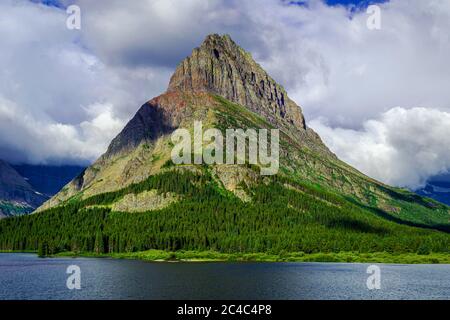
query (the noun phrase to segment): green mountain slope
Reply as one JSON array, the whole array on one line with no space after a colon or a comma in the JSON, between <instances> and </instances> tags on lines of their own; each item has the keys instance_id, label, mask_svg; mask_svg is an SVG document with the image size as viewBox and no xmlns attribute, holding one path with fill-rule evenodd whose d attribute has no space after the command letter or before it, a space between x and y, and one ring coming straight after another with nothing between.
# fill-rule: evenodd
<instances>
[{"instance_id":1,"label":"green mountain slope","mask_svg":"<svg viewBox=\"0 0 450 320\"><path fill-rule=\"evenodd\" d=\"M44 246L48 252L69 251L121 252L149 250L214 250L227 253L240 252L269 252L277 254L285 252L338 252L342 251L407 253L412 252L449 252L450 245L449 208L437 202L375 181L339 160L322 142L319 136L306 126L301 110L278 84L242 49L227 36L212 35L178 66L166 93L144 104L136 115L113 141L105 154L33 215L3 220L0 224L0 250L34 250ZM202 121L204 129L215 128L224 132L229 128L280 128L280 170L276 176L261 176L259 165L174 165L171 160L171 133L177 128L186 128L192 132L194 121Z\"/></svg>"}]
</instances>

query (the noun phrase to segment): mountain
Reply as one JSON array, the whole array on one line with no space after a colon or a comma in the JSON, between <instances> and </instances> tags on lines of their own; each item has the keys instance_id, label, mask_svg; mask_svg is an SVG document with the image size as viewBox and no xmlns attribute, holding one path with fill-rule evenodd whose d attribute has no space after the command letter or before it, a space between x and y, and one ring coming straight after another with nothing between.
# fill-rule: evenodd
<instances>
[{"instance_id":1,"label":"mountain","mask_svg":"<svg viewBox=\"0 0 450 320\"><path fill-rule=\"evenodd\" d=\"M83 167L75 166L57 166L35 165L21 164L23 165L11 165L0 159L0 217L19 215L33 212L33 211L58 192L77 175L85 169Z\"/></svg>"},{"instance_id":2,"label":"mountain","mask_svg":"<svg viewBox=\"0 0 450 320\"><path fill-rule=\"evenodd\" d=\"M337 158L325 145L317 134L307 126L301 108L287 95L286 91L257 64L250 54L236 44L229 36L211 35L180 63L171 78L167 91L145 103L110 145L105 154L79 175L32 215L13 220L8 218L0 222L0 249L34 249L43 244L53 253L62 250L108 252L140 251L150 249L175 250L214 250L222 252L332 252L347 251L370 252L447 252L450 245L449 207L405 190L390 187L366 176ZM246 154L244 164L174 164L171 155L175 145L172 134L183 127L191 135L198 135L196 124L200 120L204 129L215 129L225 136L227 129L279 129L279 172L275 175L262 175L266 165L252 163ZM232 140L226 140L223 147L237 151ZM258 140L259 152L268 151L267 145ZM194 146L191 158L198 159L198 150ZM248 139L244 147L251 147Z\"/></svg>"},{"instance_id":3,"label":"mountain","mask_svg":"<svg viewBox=\"0 0 450 320\"><path fill-rule=\"evenodd\" d=\"M0 161L0 217L29 213L33 211L45 201L48 200L48 197L38 192L12 167L7 163L1 160Z\"/></svg>"},{"instance_id":4,"label":"mountain","mask_svg":"<svg viewBox=\"0 0 450 320\"><path fill-rule=\"evenodd\" d=\"M450 205L450 174L443 174L441 175L435 176L429 179L425 187L415 191L420 195L434 199L445 204Z\"/></svg>"},{"instance_id":5,"label":"mountain","mask_svg":"<svg viewBox=\"0 0 450 320\"><path fill-rule=\"evenodd\" d=\"M247 106L241 110L253 118L249 111L258 115L265 126L283 128L286 138L299 147L335 160L335 156L331 153L312 129L306 127L301 109L287 95L286 91L279 85L252 59L251 55L235 44L229 36L210 35L204 42L200 48L194 49L193 53L179 65L171 79L167 92L151 100L142 106L135 116L112 142L107 151L98 161L41 209L48 208L77 194L82 191L85 197L119 189L132 183L139 182L160 170L161 166L170 159L170 150L160 142L169 139L171 133L178 127L192 127L194 117L206 124L213 109L223 109L223 103L217 97L225 99L240 106Z\"/></svg>"}]
</instances>

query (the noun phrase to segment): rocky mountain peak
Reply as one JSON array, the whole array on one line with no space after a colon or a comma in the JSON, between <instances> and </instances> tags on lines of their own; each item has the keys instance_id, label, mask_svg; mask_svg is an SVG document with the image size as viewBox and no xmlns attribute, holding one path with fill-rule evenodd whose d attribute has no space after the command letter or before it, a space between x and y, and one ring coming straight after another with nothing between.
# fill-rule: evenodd
<instances>
[{"instance_id":1,"label":"rocky mountain peak","mask_svg":"<svg viewBox=\"0 0 450 320\"><path fill-rule=\"evenodd\" d=\"M192 54L179 64L171 78L167 91L163 94L154 98L143 105L122 131L112 142L102 158L107 159L111 158L118 154L128 153L133 150L144 141L154 142L159 137L175 130L183 120L190 116L186 112L185 107L193 102L192 99L199 100L216 95L242 106L258 114L275 127L280 129L300 143L313 150L330 155L331 153L314 131L306 127L305 120L300 107L289 98L284 88L268 75L259 64L255 62L251 55L234 42L229 35L212 34L207 36L202 44L198 47L193 49ZM196 103L205 106L205 101L197 101Z\"/></svg>"},{"instance_id":2,"label":"rocky mountain peak","mask_svg":"<svg viewBox=\"0 0 450 320\"><path fill-rule=\"evenodd\" d=\"M279 129L286 144L300 148L334 161L335 157L323 143L318 135L311 129L306 127L301 108L289 98L284 88L266 73L260 65L256 63L250 54L240 47L227 35L212 34L208 36L198 48L193 49L192 54L181 62L171 78L167 91L143 104L134 116L110 144L106 153L43 206L38 210L44 210L58 204L83 191L85 196L114 191L136 182L140 182L150 175L160 172L161 168L170 160L170 134L178 128L191 126L196 121L211 121L216 124L223 120L223 124L228 125L242 124L244 129L248 122L255 128L262 124L268 128L272 126ZM254 122L254 113L259 115L266 121ZM236 109L241 113L236 115ZM287 154L287 149L281 152Z\"/></svg>"},{"instance_id":3,"label":"rocky mountain peak","mask_svg":"<svg viewBox=\"0 0 450 320\"><path fill-rule=\"evenodd\" d=\"M223 36L214 34L208 35L200 47L194 49L191 55L183 60L177 68L170 81L168 92L178 91L207 92L216 94L238 104L242 105L259 114L276 126L293 126L301 130L306 130L305 121L300 107L289 98L284 88L268 75L253 59L251 55L235 43L228 34Z\"/></svg>"}]
</instances>

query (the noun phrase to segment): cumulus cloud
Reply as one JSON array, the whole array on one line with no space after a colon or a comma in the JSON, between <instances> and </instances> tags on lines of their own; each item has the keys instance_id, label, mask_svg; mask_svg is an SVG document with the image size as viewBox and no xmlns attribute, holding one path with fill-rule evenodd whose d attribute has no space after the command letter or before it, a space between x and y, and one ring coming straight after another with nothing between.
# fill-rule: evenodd
<instances>
[{"instance_id":1,"label":"cumulus cloud","mask_svg":"<svg viewBox=\"0 0 450 320\"><path fill-rule=\"evenodd\" d=\"M29 114L21 112L20 108L13 102L0 98L0 119L2 135L0 135L0 152L8 156L9 161L16 162L66 164L70 163L87 164L90 159L95 159L99 154L99 150L106 150L107 142L111 140L118 131L124 126L124 122L116 117L112 111L112 106L96 104L86 107L86 112L91 116L90 120L83 121L77 125L71 125L38 119Z\"/></svg>"},{"instance_id":2,"label":"cumulus cloud","mask_svg":"<svg viewBox=\"0 0 450 320\"><path fill-rule=\"evenodd\" d=\"M311 126L319 133L331 150L340 155L342 159L368 175L388 184L406 187L414 189L423 187L429 177L450 171L450 137L449 133L450 123L450 113L430 108L417 108L407 109L396 107L382 114L379 118L365 121L362 130L357 130L338 128L332 128L322 119L317 119L310 122Z\"/></svg>"},{"instance_id":3,"label":"cumulus cloud","mask_svg":"<svg viewBox=\"0 0 450 320\"><path fill-rule=\"evenodd\" d=\"M61 6L47 6L35 1L4 0L0 5L0 47L9 49L0 51L0 126L0 156L11 161L41 162L92 161L104 151L109 141L131 117L142 103L164 91L174 67L209 33L228 33L254 56L288 91L302 107L311 124L324 134L332 132L335 140L325 139L331 144L351 138L366 143L364 149L379 148L384 160L384 170L394 176L388 179L381 173L357 163L362 156L352 154L351 147L335 147L336 154L345 160L354 158L352 163L369 174L394 184L411 186L421 184L426 177L439 169L430 169L429 162L418 158L414 165L399 168L397 157L410 152L395 149L409 144L412 154L427 153L426 145L406 141L401 145L389 140L382 144L381 131L371 127L371 122L386 126L386 118L401 110L415 114L422 107L431 112L450 112L450 65L447 60L450 55L450 1L392 0L380 4L382 21L381 30L370 30L365 26L368 15L363 7L328 6L321 0L302 1L302 6L286 0L209 0L149 0L124 2L119 0L60 0ZM82 29L78 31L68 30L65 23L67 16L63 8L70 4L80 5L82 17ZM50 136L56 133L60 135L59 141L53 141ZM449 160L442 153L438 153L444 163ZM442 135L450 134L442 127ZM414 170L409 179L407 170ZM408 132L406 123L402 130Z\"/></svg>"},{"instance_id":4,"label":"cumulus cloud","mask_svg":"<svg viewBox=\"0 0 450 320\"><path fill-rule=\"evenodd\" d=\"M43 163L86 163L94 160L106 149L107 145L141 104L164 89L169 76L169 70L161 67L143 67L130 69L119 66L111 66L103 62L95 53L84 46L80 41L80 34L66 28L67 15L63 9L25 1L6 0L0 3L0 45L3 49L0 54L0 157L12 162Z\"/></svg>"},{"instance_id":5,"label":"cumulus cloud","mask_svg":"<svg viewBox=\"0 0 450 320\"><path fill-rule=\"evenodd\" d=\"M305 5L293 5L292 1L270 0L231 1L219 0L204 1L200 0L152 0L131 2L124 6L121 0L105 1L77 0L77 4L82 8L83 18L82 40L101 60L110 64L126 66L165 66L173 69L180 60L189 54L192 48L200 43L208 32L228 33L254 55L257 60L279 81L285 86L292 97L302 106L308 119L328 115L330 125L357 128L366 120L372 118L389 109L398 106L406 108L426 106L450 110L450 93L447 89L450 79L450 64L446 62L450 52L450 3L445 1L396 0L380 3L382 21L380 30L368 30L367 24L368 15L363 7L327 6L322 0L308 0Z\"/></svg>"},{"instance_id":6,"label":"cumulus cloud","mask_svg":"<svg viewBox=\"0 0 450 320\"><path fill-rule=\"evenodd\" d=\"M122 0L102 0L96 1L80 0L76 2L82 10L84 23L82 35L83 42L104 60L112 64L117 64L129 66L165 66L172 68L191 52L192 48L198 45L203 40L207 33L223 31L228 26L238 25L242 14L235 4L217 0L206 1L202 0L158 0L128 1L125 6Z\"/></svg>"},{"instance_id":7,"label":"cumulus cloud","mask_svg":"<svg viewBox=\"0 0 450 320\"><path fill-rule=\"evenodd\" d=\"M330 125L357 129L365 120L373 118L383 112L397 106L406 108L419 107L433 107L450 111L450 93L447 89L450 83L450 65L447 58L450 54L450 36L446 30L450 30L450 2L437 0L425 1L416 0L410 1L392 0L378 5L381 9L381 30L369 30L366 25L368 15L363 9L352 13L342 6L332 7L326 6L320 1L310 1L309 7L276 6L276 2L259 10L264 14L253 15L254 25L260 26L264 54L260 54L262 64L280 81L285 85L293 98L304 107L307 118L312 119L321 116L327 116ZM272 12L277 12L277 18L273 17Z\"/></svg>"}]
</instances>

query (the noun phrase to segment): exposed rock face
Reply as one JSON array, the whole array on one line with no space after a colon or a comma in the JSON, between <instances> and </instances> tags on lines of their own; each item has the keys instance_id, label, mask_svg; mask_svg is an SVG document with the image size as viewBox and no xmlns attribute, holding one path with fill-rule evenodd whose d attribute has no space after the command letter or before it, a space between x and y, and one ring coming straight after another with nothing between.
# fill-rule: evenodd
<instances>
[{"instance_id":1,"label":"exposed rock face","mask_svg":"<svg viewBox=\"0 0 450 320\"><path fill-rule=\"evenodd\" d=\"M306 130L305 120L299 106L289 98L284 88L276 83L253 59L250 54L237 45L228 35L220 36L215 34L208 36L201 46L193 50L192 55L181 62L171 79L168 89L169 92L179 90L193 92L207 92L214 93L240 105L245 106L262 116L277 127L292 125L299 129Z\"/></svg>"},{"instance_id":2,"label":"exposed rock face","mask_svg":"<svg viewBox=\"0 0 450 320\"><path fill-rule=\"evenodd\" d=\"M158 173L163 165L170 159L170 134L179 127L188 128L196 121L209 122L212 127L218 124L215 118L223 106L222 99L240 106L227 117L236 118L235 112L255 115L259 115L266 129L274 127L282 130L282 138L287 144L306 149L315 154L319 154L326 158L335 158L316 133L306 126L301 108L289 98L284 88L275 82L253 59L251 55L238 46L229 36L209 35L200 47L193 50L192 55L186 58L177 68L171 79L166 92L144 104L110 145L106 153L43 206L38 210L43 210L59 204L81 192L84 197L120 189L132 183L140 182L152 174ZM227 179L234 182L232 174L240 176L239 169L227 175ZM239 128L245 128L244 124L233 123L230 128L237 124ZM281 152L285 157L288 151L283 147ZM257 124L251 128L262 127ZM225 121L225 126L231 125Z\"/></svg>"},{"instance_id":3,"label":"exposed rock face","mask_svg":"<svg viewBox=\"0 0 450 320\"><path fill-rule=\"evenodd\" d=\"M162 209L179 200L180 197L176 194L170 193L166 193L158 194L157 190L152 190L150 191L146 191L136 195L134 194L130 194L126 195L123 199L116 203L112 206L113 211L124 212L144 212L146 211Z\"/></svg>"},{"instance_id":4,"label":"exposed rock face","mask_svg":"<svg viewBox=\"0 0 450 320\"><path fill-rule=\"evenodd\" d=\"M172 76L166 93L144 104L123 130L112 142L106 154L107 157L124 151L126 152L135 148L143 141L148 140L152 141L164 134L175 130L180 121L179 116L187 102L182 93L186 93L190 96L200 93L215 94L233 102L246 107L260 115L273 125L294 132L299 139L314 140L313 144L317 143L322 144L317 135L310 129L306 127L305 120L300 107L289 98L284 88L278 84L255 62L250 54L240 47L227 35L222 36L214 34L207 37L200 47L194 49L191 55L181 62Z\"/></svg>"},{"instance_id":5,"label":"exposed rock face","mask_svg":"<svg viewBox=\"0 0 450 320\"><path fill-rule=\"evenodd\" d=\"M131 150L135 148L144 140L156 140L161 135L168 132L173 131L173 129L170 124L170 115L153 100L152 100L141 107L137 113L121 132L111 143L107 151L106 155L109 156L125 151Z\"/></svg>"},{"instance_id":6,"label":"exposed rock face","mask_svg":"<svg viewBox=\"0 0 450 320\"><path fill-rule=\"evenodd\" d=\"M200 47L194 49L191 55L182 61L171 78L167 92L171 92L208 93L217 95L247 108L261 116L275 127L283 130L290 136L294 137L297 142L313 150L326 156L335 157L325 145L317 134L311 129L306 126L302 110L296 103L289 98L284 88L280 85L264 71L260 65L255 62L250 54L240 47L227 35L222 36L215 34L207 36Z\"/></svg>"},{"instance_id":7,"label":"exposed rock face","mask_svg":"<svg viewBox=\"0 0 450 320\"><path fill-rule=\"evenodd\" d=\"M237 45L228 35L221 36L215 34L207 36L201 47L193 49L192 54L181 62L172 76L166 93L151 100L143 105L122 131L112 142L102 160L107 159L114 155L132 150L144 141L154 141L161 136L175 130L184 118L191 115L186 114L186 105L191 104L206 103L203 101L192 101L196 96L198 100L206 99L210 94L215 94L235 103L243 106L260 115L275 127L283 129L303 144L330 155L331 153L312 129L306 127L305 120L300 107L289 98L284 88L275 82L253 59L250 54Z\"/></svg>"}]
</instances>

